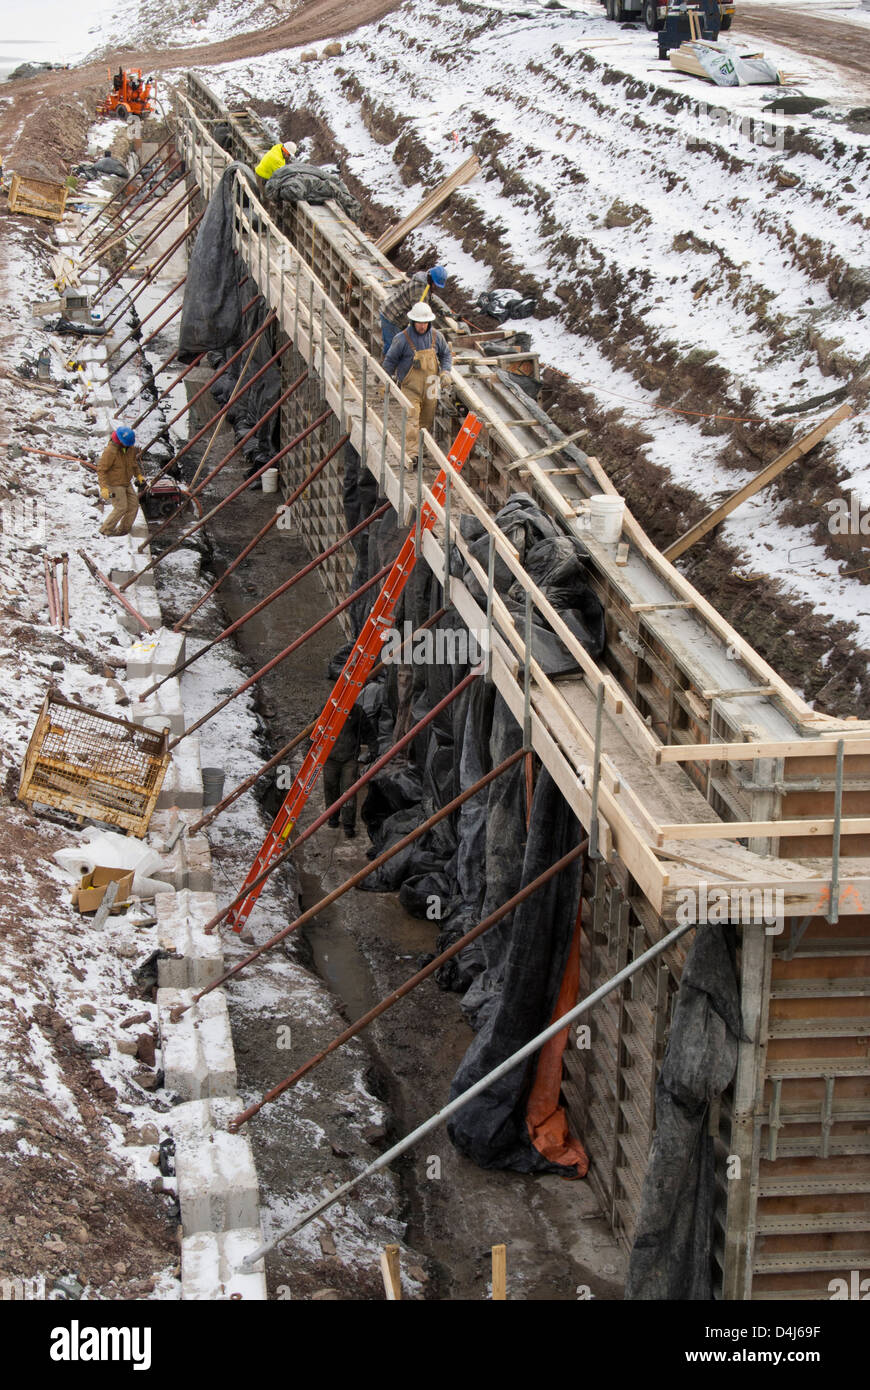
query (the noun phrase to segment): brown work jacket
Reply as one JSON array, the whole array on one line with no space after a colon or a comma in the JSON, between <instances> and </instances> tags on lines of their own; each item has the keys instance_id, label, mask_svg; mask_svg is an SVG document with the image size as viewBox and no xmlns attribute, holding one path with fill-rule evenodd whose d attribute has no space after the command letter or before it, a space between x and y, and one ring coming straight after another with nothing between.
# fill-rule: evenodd
<instances>
[{"instance_id":1,"label":"brown work jacket","mask_svg":"<svg viewBox=\"0 0 870 1390\"><path fill-rule=\"evenodd\" d=\"M111 439L106 446L97 464L97 472L100 485L110 488L126 487L140 472L139 450L134 446L125 448Z\"/></svg>"}]
</instances>

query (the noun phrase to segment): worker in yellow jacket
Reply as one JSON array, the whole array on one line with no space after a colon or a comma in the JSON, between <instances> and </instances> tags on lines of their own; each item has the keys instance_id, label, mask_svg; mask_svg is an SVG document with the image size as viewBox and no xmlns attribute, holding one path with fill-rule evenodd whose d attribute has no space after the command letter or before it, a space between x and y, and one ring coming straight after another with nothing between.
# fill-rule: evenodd
<instances>
[{"instance_id":1,"label":"worker in yellow jacket","mask_svg":"<svg viewBox=\"0 0 870 1390\"><path fill-rule=\"evenodd\" d=\"M266 181L280 168L284 166L295 155L297 147L292 142L276 143L262 158L255 169L255 173L261 182L261 188L265 186Z\"/></svg>"}]
</instances>

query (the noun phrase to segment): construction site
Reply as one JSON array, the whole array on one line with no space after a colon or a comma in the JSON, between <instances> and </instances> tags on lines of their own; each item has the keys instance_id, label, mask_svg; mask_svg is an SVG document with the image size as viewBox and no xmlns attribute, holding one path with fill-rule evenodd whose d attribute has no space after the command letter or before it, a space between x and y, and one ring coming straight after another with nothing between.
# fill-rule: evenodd
<instances>
[{"instance_id":1,"label":"construction site","mask_svg":"<svg viewBox=\"0 0 870 1390\"><path fill-rule=\"evenodd\" d=\"M209 32L144 27L105 61L23 75L0 85L4 310L2 485L4 729L0 1285L13 1300L819 1302L870 1297L870 742L864 505L870 357L865 74L832 52L809 70L788 31L764 40L774 86L716 86L723 116L710 123L707 63L722 24L755 62L767 8L710 7L630 11L589 3L575 11L476 5L378 7L343 27L303 5L270 30L224 7ZM870 21L859 6L828 24L835 38ZM678 135L684 163L665 168L666 132Z\"/></svg>"}]
</instances>

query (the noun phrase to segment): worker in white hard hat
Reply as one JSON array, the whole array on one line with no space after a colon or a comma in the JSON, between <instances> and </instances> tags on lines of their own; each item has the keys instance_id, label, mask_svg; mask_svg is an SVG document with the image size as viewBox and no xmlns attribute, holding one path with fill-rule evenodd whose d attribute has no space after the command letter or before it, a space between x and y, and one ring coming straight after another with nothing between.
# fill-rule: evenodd
<instances>
[{"instance_id":1,"label":"worker in white hard hat","mask_svg":"<svg viewBox=\"0 0 870 1390\"><path fill-rule=\"evenodd\" d=\"M447 273L445 267L439 264L427 270L419 270L409 278L399 277L400 288L394 290L383 303L380 318L384 353L386 354L394 337L401 331L401 325L405 320L415 302L426 300L433 289L443 290L447 283Z\"/></svg>"},{"instance_id":2,"label":"worker in white hard hat","mask_svg":"<svg viewBox=\"0 0 870 1390\"><path fill-rule=\"evenodd\" d=\"M406 438L406 463L408 467L416 467L420 428L431 429L440 387L449 388L452 357L445 337L433 328L435 315L430 306L422 301L411 306L405 331L396 334L384 358L384 368L399 384L413 406L408 415Z\"/></svg>"}]
</instances>

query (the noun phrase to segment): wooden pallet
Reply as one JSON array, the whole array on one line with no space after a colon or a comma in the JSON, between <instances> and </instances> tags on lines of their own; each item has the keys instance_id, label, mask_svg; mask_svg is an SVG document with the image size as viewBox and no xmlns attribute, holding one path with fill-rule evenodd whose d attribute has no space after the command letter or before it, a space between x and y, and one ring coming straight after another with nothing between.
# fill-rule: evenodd
<instances>
[{"instance_id":1,"label":"wooden pallet","mask_svg":"<svg viewBox=\"0 0 870 1390\"><path fill-rule=\"evenodd\" d=\"M36 178L13 173L9 195L9 212L19 214L30 215L58 222L62 220L69 190L66 184Z\"/></svg>"}]
</instances>

